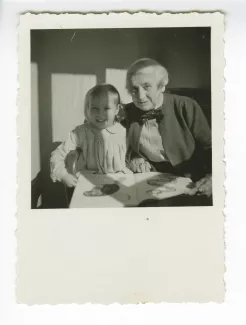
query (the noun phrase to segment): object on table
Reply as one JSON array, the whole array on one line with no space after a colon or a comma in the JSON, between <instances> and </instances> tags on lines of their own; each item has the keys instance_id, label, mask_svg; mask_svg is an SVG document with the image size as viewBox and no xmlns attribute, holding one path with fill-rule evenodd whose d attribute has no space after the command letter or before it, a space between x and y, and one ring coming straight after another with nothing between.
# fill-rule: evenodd
<instances>
[{"instance_id":1,"label":"object on table","mask_svg":"<svg viewBox=\"0 0 246 325\"><path fill-rule=\"evenodd\" d=\"M120 189L119 185L114 183L115 184L102 184L104 185L94 187L91 191L85 191L84 194L86 196L92 196L90 197L98 196L102 196L111 195L115 193Z\"/></svg>"}]
</instances>

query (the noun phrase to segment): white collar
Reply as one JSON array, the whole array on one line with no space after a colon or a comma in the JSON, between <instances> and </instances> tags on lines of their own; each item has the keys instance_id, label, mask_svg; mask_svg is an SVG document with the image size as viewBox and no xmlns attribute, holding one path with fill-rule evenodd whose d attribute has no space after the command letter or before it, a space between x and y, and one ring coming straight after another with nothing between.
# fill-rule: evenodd
<instances>
[{"instance_id":1,"label":"white collar","mask_svg":"<svg viewBox=\"0 0 246 325\"><path fill-rule=\"evenodd\" d=\"M116 122L111 126L107 127L109 128L103 129L101 130L92 125L91 123L87 122L86 124L88 125L93 132L97 133L101 133L106 131L111 134L115 134L117 133L117 129L118 123Z\"/></svg>"}]
</instances>

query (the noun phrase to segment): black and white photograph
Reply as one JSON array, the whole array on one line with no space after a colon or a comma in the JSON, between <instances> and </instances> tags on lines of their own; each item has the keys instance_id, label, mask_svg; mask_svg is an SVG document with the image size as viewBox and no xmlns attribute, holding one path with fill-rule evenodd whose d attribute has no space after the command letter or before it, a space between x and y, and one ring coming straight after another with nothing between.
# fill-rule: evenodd
<instances>
[{"instance_id":1,"label":"black and white photograph","mask_svg":"<svg viewBox=\"0 0 246 325\"><path fill-rule=\"evenodd\" d=\"M18 303L37 304L127 304L173 302L222 302L225 294L224 275L224 165L223 147L224 118L223 114L224 96L223 15L219 13L161 14L136 13L82 14L28 14L21 15L19 31L19 73L18 160L17 269L16 294Z\"/></svg>"},{"instance_id":2,"label":"black and white photograph","mask_svg":"<svg viewBox=\"0 0 246 325\"><path fill-rule=\"evenodd\" d=\"M211 102L211 27L156 27L154 28L60 29L47 29L31 30L31 198L31 207L35 209L127 207L213 206L212 140L211 129L212 123L211 110L216 109Z\"/></svg>"}]
</instances>

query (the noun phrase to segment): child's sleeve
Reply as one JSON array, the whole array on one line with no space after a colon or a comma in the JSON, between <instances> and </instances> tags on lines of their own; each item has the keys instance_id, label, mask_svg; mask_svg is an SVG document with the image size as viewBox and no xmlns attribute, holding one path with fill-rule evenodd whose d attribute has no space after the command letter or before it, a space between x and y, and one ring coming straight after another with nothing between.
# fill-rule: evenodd
<instances>
[{"instance_id":1,"label":"child's sleeve","mask_svg":"<svg viewBox=\"0 0 246 325\"><path fill-rule=\"evenodd\" d=\"M79 145L79 139L76 130L72 130L74 131L70 132L66 140L62 143L51 153L50 164L51 171L51 175L50 175L53 182L60 181L61 181L64 176L68 173L65 166L65 160L68 153L76 149Z\"/></svg>"}]
</instances>

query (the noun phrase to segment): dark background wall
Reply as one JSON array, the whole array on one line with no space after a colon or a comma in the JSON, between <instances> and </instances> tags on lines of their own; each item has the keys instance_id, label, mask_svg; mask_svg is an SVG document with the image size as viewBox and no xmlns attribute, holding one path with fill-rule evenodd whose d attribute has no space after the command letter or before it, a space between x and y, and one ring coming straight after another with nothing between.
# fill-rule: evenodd
<instances>
[{"instance_id":1,"label":"dark background wall","mask_svg":"<svg viewBox=\"0 0 246 325\"><path fill-rule=\"evenodd\" d=\"M64 140L68 132L76 125L82 123L84 117L83 112L83 101L86 91L96 83L105 82L113 83L120 91L123 102L129 102L130 98L125 90L125 80L126 70L131 63L137 59L144 57L150 57L159 61L168 69L170 78L168 88L179 93L183 93L197 98L209 119L210 117L210 80L211 76L210 61L210 28L197 28L108 29L92 30L35 30L31 32L32 113L32 176L34 187L33 193L42 192L42 207L64 207L65 203L62 199L63 187L59 184L52 184L49 178L49 157L51 152L60 142ZM41 182L41 186L35 186Z\"/></svg>"}]
</instances>

